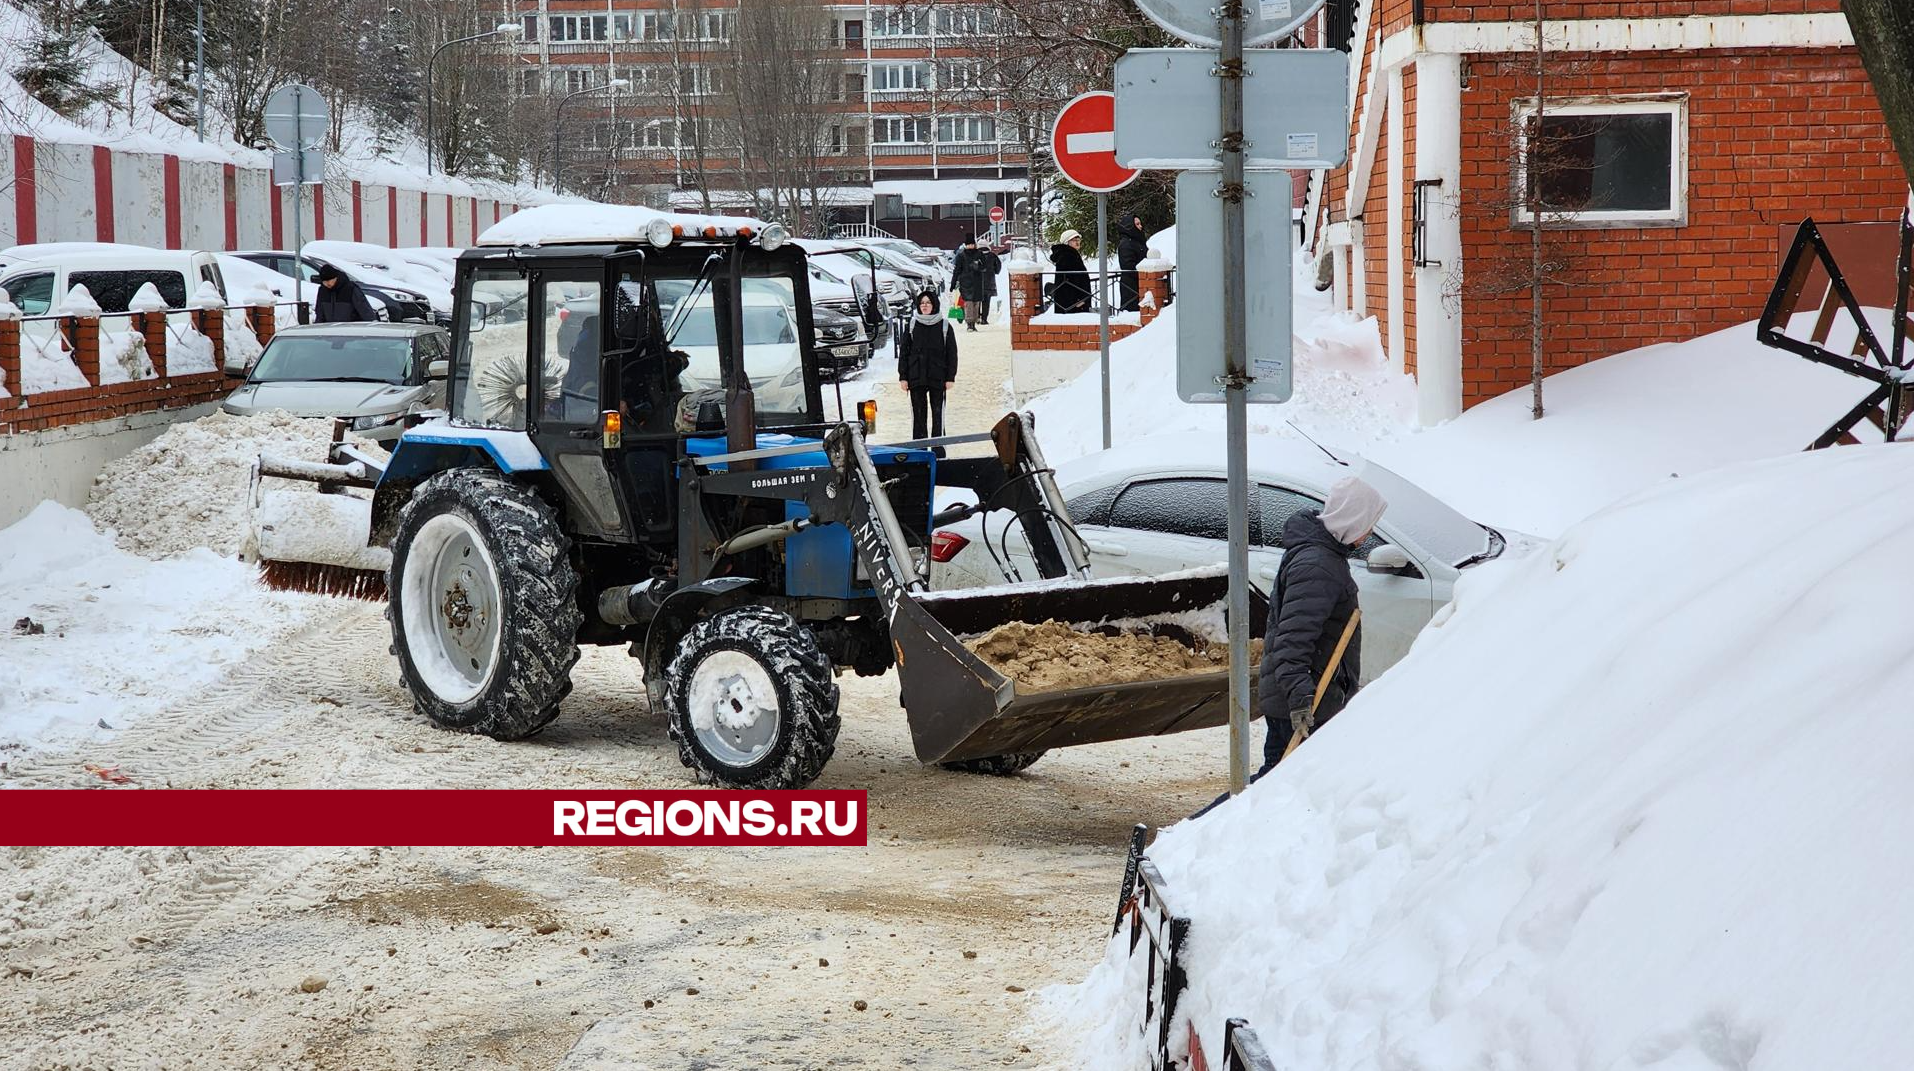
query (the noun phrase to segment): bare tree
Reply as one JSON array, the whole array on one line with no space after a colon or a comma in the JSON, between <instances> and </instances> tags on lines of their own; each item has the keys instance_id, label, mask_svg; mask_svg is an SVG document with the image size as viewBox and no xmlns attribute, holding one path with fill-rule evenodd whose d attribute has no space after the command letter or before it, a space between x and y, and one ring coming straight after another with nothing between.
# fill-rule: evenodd
<instances>
[{"instance_id":1,"label":"bare tree","mask_svg":"<svg viewBox=\"0 0 1914 1071\"><path fill-rule=\"evenodd\" d=\"M739 9L729 96L741 149L741 185L759 217L785 219L798 234L820 233L830 210L830 174L825 168L837 78L843 66L835 53L835 25L827 11L809 0L754 0Z\"/></svg>"},{"instance_id":2,"label":"bare tree","mask_svg":"<svg viewBox=\"0 0 1914 1071\"><path fill-rule=\"evenodd\" d=\"M1842 0L1841 7L1847 18L1910 182L1914 184L1914 6L1903 0Z\"/></svg>"}]
</instances>

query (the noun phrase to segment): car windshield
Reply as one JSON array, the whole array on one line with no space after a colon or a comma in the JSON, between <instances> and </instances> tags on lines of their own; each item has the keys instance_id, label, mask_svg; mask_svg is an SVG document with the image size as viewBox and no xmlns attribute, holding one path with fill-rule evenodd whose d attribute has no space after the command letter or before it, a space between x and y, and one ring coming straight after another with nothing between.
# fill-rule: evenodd
<instances>
[{"instance_id":1,"label":"car windshield","mask_svg":"<svg viewBox=\"0 0 1914 1071\"><path fill-rule=\"evenodd\" d=\"M774 306L747 306L744 310L744 341L747 346L787 344L796 342L795 330L790 315L782 305ZM716 322L709 305L700 304L685 321L674 341L677 347L717 347Z\"/></svg>"},{"instance_id":2,"label":"car windshield","mask_svg":"<svg viewBox=\"0 0 1914 1071\"><path fill-rule=\"evenodd\" d=\"M1448 564L1455 565L1494 551L1497 540L1487 528L1470 520L1416 485L1386 468L1364 459L1358 467L1358 477L1378 491L1386 502L1385 523L1408 534L1426 551Z\"/></svg>"},{"instance_id":3,"label":"car windshield","mask_svg":"<svg viewBox=\"0 0 1914 1071\"><path fill-rule=\"evenodd\" d=\"M409 339L372 337L359 335L303 336L281 335L273 339L260 358L250 378L251 382L350 381L405 383L411 371L411 345Z\"/></svg>"}]
</instances>

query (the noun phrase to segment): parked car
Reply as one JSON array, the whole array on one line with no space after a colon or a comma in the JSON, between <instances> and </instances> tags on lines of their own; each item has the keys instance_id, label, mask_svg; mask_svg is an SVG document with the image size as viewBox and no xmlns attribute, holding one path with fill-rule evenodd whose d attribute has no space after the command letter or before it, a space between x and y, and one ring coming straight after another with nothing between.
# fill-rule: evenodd
<instances>
[{"instance_id":1,"label":"parked car","mask_svg":"<svg viewBox=\"0 0 1914 1071\"><path fill-rule=\"evenodd\" d=\"M867 242L859 243L876 257L879 266L892 272L907 280L912 290L918 293L929 290L940 294L950 289L950 279L941 267L915 260L883 245Z\"/></svg>"},{"instance_id":2,"label":"parked car","mask_svg":"<svg viewBox=\"0 0 1914 1071\"><path fill-rule=\"evenodd\" d=\"M40 255L12 262L0 276L0 284L26 316L40 316L55 311L74 285L84 285L104 312L125 312L135 293L145 284L152 283L170 308L181 309L201 282L211 282L224 299L226 290L214 253L155 249L130 245L59 243L73 248L43 253L33 247L17 247Z\"/></svg>"},{"instance_id":3,"label":"parked car","mask_svg":"<svg viewBox=\"0 0 1914 1071\"><path fill-rule=\"evenodd\" d=\"M1252 582L1267 593L1281 560L1280 532L1284 521L1299 510L1321 509L1329 487L1343 476L1358 475L1383 494L1389 505L1375 533L1353 555L1363 614L1362 668L1366 680L1397 662L1432 615L1452 598L1454 584L1464 570L1504 554L1511 537L1472 521L1400 476L1361 459L1337 460L1313 445L1278 440L1257 442L1250 459L1252 493L1250 566ZM1216 439L1166 434L1057 466L1056 478L1096 576L1158 575L1226 562L1228 517L1224 463ZM935 588L983 586L1037 575L1018 525L1006 525L1003 513L981 513L938 530L932 540L932 578Z\"/></svg>"},{"instance_id":4,"label":"parked car","mask_svg":"<svg viewBox=\"0 0 1914 1071\"><path fill-rule=\"evenodd\" d=\"M302 279L310 286L317 285L317 271L330 263L356 282L386 320L393 322L412 322L449 324L449 313L443 322L435 314L429 301L425 295L371 268L353 263L338 263L312 254L296 257L291 252L276 250L245 250L233 252L232 256L254 263L283 275Z\"/></svg>"},{"instance_id":5,"label":"parked car","mask_svg":"<svg viewBox=\"0 0 1914 1071\"><path fill-rule=\"evenodd\" d=\"M745 291L742 312L745 371L753 389L755 406L759 413L804 413L807 409L801 347L794 313L781 298L763 291ZM692 306L679 325L671 346L684 352L691 360L679 380L685 392L718 391L722 386L715 308L709 292L692 297ZM669 316L677 317L676 301ZM661 307L666 298L660 290Z\"/></svg>"},{"instance_id":6,"label":"parked car","mask_svg":"<svg viewBox=\"0 0 1914 1071\"><path fill-rule=\"evenodd\" d=\"M821 375L826 379L837 380L854 375L869 364L874 345L865 330L862 319L826 307L814 305L812 311L815 351Z\"/></svg>"},{"instance_id":7,"label":"parked car","mask_svg":"<svg viewBox=\"0 0 1914 1071\"><path fill-rule=\"evenodd\" d=\"M246 382L222 403L222 410L239 416L279 409L301 417L352 418L354 431L380 442L394 442L403 431L407 415L445 408L444 392L450 348L447 331L432 325L403 323L338 323L292 326L278 331L249 370L228 364L227 375L244 376Z\"/></svg>"}]
</instances>

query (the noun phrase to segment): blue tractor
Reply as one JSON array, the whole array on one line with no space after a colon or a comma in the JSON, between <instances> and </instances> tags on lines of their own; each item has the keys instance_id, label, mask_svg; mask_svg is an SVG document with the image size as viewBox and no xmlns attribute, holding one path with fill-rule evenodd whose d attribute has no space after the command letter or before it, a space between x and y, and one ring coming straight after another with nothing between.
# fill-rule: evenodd
<instances>
[{"instance_id":1,"label":"blue tractor","mask_svg":"<svg viewBox=\"0 0 1914 1071\"><path fill-rule=\"evenodd\" d=\"M833 752L839 729L837 673L882 674L895 667L919 760L999 775L1024 769L1049 747L1205 727L1224 720L1224 672L1024 694L965 645L1004 621L1097 623L1179 617L1224 602L1223 576L1095 582L1027 416L1009 414L987 433L873 446L874 408L826 419L813 338L805 254L776 227L735 219L663 215L640 208L594 210L582 232L576 208L530 209L495 227L459 259L446 415L410 426L385 458L347 443L341 427L325 464L262 459L257 476L310 480L366 503L369 545L390 548L390 567L351 589L387 601L395 656L417 709L438 726L508 740L532 736L559 714L582 644L628 645L686 766L703 782L737 788L797 788L815 781ZM926 550L938 525L983 508L1015 518L1045 579L1028 585L962 592L929 592ZM334 563L264 560L267 577L283 586L339 589ZM935 512L937 487L965 487L968 504ZM943 458L944 448L987 442L985 456Z\"/></svg>"}]
</instances>

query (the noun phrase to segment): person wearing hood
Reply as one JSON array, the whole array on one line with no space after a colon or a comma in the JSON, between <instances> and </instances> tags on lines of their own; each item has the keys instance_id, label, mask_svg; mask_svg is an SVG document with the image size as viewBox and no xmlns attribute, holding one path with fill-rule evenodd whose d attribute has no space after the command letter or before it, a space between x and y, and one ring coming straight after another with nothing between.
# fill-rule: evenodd
<instances>
[{"instance_id":1,"label":"person wearing hood","mask_svg":"<svg viewBox=\"0 0 1914 1071\"><path fill-rule=\"evenodd\" d=\"M900 384L910 399L912 411L912 439L945 435L944 412L947 391L953 387L958 365L958 351L954 331L940 309L934 292L926 291L918 296L916 307L905 331L899 337L900 349L898 363Z\"/></svg>"},{"instance_id":2,"label":"person wearing hood","mask_svg":"<svg viewBox=\"0 0 1914 1071\"><path fill-rule=\"evenodd\" d=\"M1059 313L1074 313L1090 311L1091 295L1088 269L1081 255L1082 235L1072 228L1063 232L1058 243L1051 247L1050 255L1056 276L1050 291L1052 308Z\"/></svg>"},{"instance_id":3,"label":"person wearing hood","mask_svg":"<svg viewBox=\"0 0 1914 1071\"><path fill-rule=\"evenodd\" d=\"M372 322L380 319L358 284L330 263L319 267L317 274L319 289L314 302L314 320L319 323Z\"/></svg>"},{"instance_id":4,"label":"person wearing hood","mask_svg":"<svg viewBox=\"0 0 1914 1071\"><path fill-rule=\"evenodd\" d=\"M1139 279L1137 266L1147 256L1147 237L1143 230L1141 216L1133 213L1115 224L1117 239L1117 253L1120 272L1121 308L1126 311L1137 311L1139 307Z\"/></svg>"},{"instance_id":5,"label":"person wearing hood","mask_svg":"<svg viewBox=\"0 0 1914 1071\"><path fill-rule=\"evenodd\" d=\"M953 261L953 282L961 297L964 308L966 329L972 331L987 320L987 305L994 274L989 265L994 258L974 240L973 235L965 233Z\"/></svg>"},{"instance_id":6,"label":"person wearing hood","mask_svg":"<svg viewBox=\"0 0 1914 1071\"><path fill-rule=\"evenodd\" d=\"M1268 728L1260 777L1280 761L1300 726L1306 737L1344 708L1359 686L1361 641L1358 590L1350 563L1351 552L1369 538L1388 504L1374 488L1356 478L1344 478L1332 487L1322 511L1300 511L1290 516L1281 531L1282 558L1271 591L1267 631L1259 675L1259 707Z\"/></svg>"}]
</instances>

